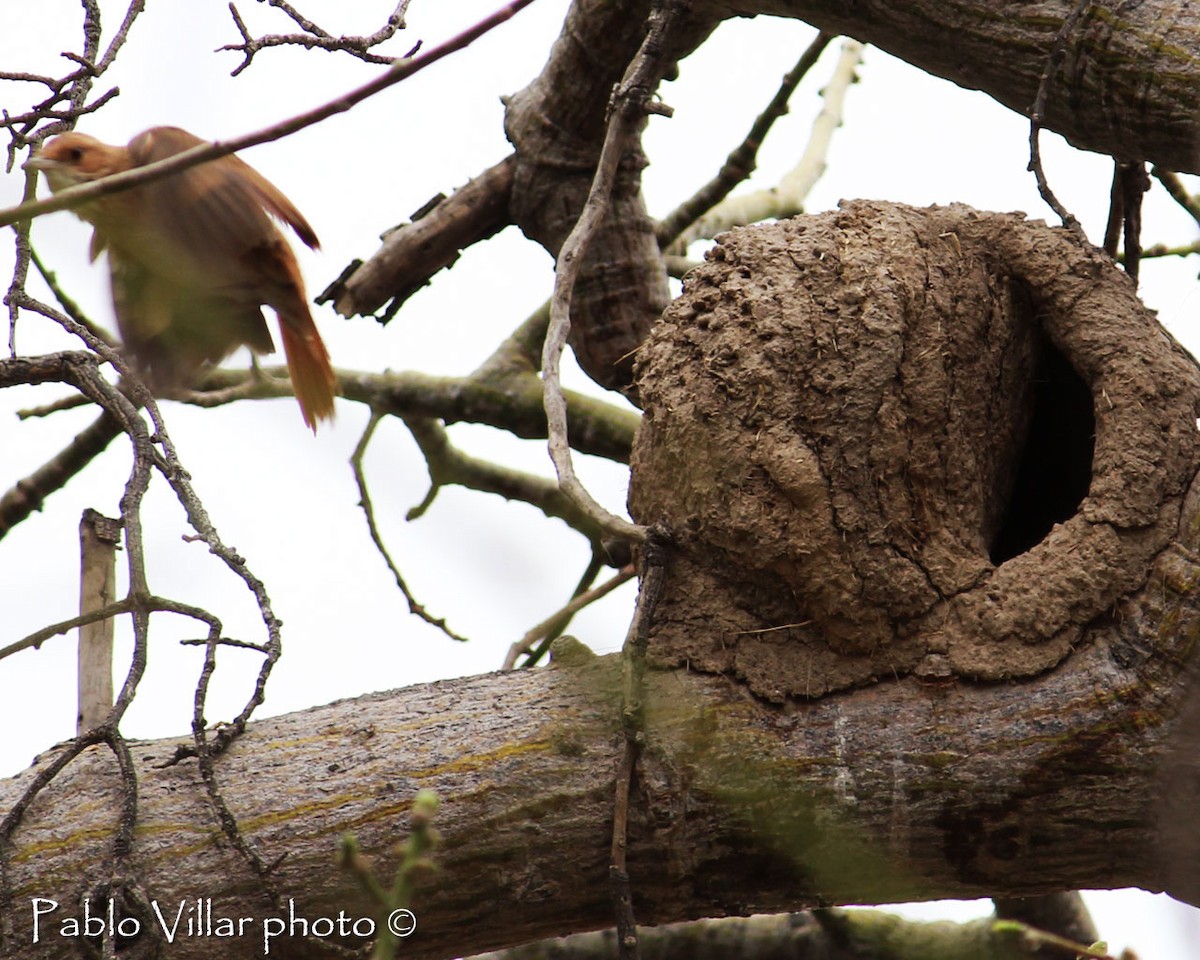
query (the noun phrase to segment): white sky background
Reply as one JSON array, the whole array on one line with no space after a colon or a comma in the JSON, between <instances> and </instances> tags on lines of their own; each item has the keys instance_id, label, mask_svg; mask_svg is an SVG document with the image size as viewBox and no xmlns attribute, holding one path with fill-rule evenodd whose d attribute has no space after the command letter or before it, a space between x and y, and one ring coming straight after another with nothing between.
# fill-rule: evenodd
<instances>
[{"instance_id":1,"label":"white sky background","mask_svg":"<svg viewBox=\"0 0 1200 960\"><path fill-rule=\"evenodd\" d=\"M369 541L348 459L368 418L365 408L341 402L336 423L313 439L289 398L206 410L164 403L168 428L221 535L265 582L284 627L284 655L271 678L263 717L376 690L496 669L510 644L567 599L589 557L583 539L528 507L456 488L444 489L425 518L407 525L403 514L424 496L428 477L414 444L398 422L381 426L366 462L378 521L417 598L472 641L460 646L413 617ZM539 71L562 22L566 0L540 0L475 45L339 117L243 155L294 199L322 237L318 254L296 246L313 296L353 258L372 255L380 232L402 222L436 192L449 192L507 154L499 96L521 89ZM879 198L920 204L953 202L1049 218L1027 166L1027 122L981 94L964 91L870 49L809 210L829 210L842 197ZM79 127L117 144L149 126L175 123L203 137L232 137L308 109L372 78L382 69L339 55L286 48L263 51L239 78L228 76L241 56L213 50L238 39L225 3L151 2L97 93L118 84L122 94ZM511 229L474 249L410 300L385 329L368 319L343 320L325 306L314 311L337 367L362 370L405 369L466 375L549 294L552 262L545 252ZM798 22L761 19L726 23L661 92L676 116L651 119L645 189L652 214L664 215L712 175L770 97L814 31ZM128 445L120 440L0 544L0 646L76 612L78 592L78 520L86 506L114 517L129 468ZM75 712L74 636L59 638L0 663L0 777L24 769L37 752L72 735ZM221 616L229 636L261 641L264 631L250 593L202 545L185 543L182 511L157 479L143 511L151 587L159 594L206 607ZM202 652L175 643L200 633L190 621L155 615L148 673L122 728L131 736L149 738L186 733ZM0 0L0 68L65 73L58 51L79 48L78 0ZM22 423L13 412L65 395L66 388L51 386L0 392L0 490L42 464L96 416L91 407ZM1165 897L1105 893L1096 913L1110 946L1134 945L1146 960L1183 960L1200 937L1195 913L1170 912ZM112 326L105 270L86 263L88 227L64 212L37 221L34 236L40 253L87 313ZM1112 162L1044 135L1043 150L1052 186L1096 241L1103 232ZM752 188L770 186L793 164L803 148L838 50L834 43L799 90L762 150ZM1195 259L1143 263L1142 297L1193 351L1200 294ZM429 48L489 13L495 2L414 0L405 31L385 51L399 56L419 38ZM543 442L521 442L484 427L456 426L451 436L464 450L550 475ZM206 714L210 723L236 714L250 693L259 657L222 651ZM628 586L572 623L572 633L601 653L620 647L634 593ZM392 0L347 4L331 0L302 0L302 11L332 33L370 33L391 12ZM1146 201L1144 241L1180 244L1194 240L1196 225L1156 186ZM627 473L618 466L580 458L585 480L611 510L623 508ZM16 333L20 353L78 346L41 317L25 314ZM238 6L253 33L293 32L291 23L265 6L245 0ZM0 102L14 113L42 95L42 88L0 83ZM19 201L23 174L0 175L0 206ZM123 677L130 643L126 623L118 625L118 683ZM0 236L0 278L11 276L11 240ZM126 4L104 2L105 30L115 29ZM601 393L571 367L569 386ZM34 295L52 298L35 279Z\"/></svg>"}]
</instances>

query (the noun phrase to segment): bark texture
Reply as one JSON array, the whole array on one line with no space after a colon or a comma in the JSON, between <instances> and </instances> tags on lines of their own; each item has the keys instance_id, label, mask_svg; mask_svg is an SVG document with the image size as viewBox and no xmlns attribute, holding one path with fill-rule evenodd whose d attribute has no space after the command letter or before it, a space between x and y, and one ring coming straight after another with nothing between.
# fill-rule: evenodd
<instances>
[{"instance_id":1,"label":"bark texture","mask_svg":"<svg viewBox=\"0 0 1200 960\"><path fill-rule=\"evenodd\" d=\"M658 613L653 650L661 662L738 675L768 700L817 696L882 677L907 674L993 680L1035 675L1056 665L1148 584L1155 563L1174 549L1183 497L1197 470L1196 414L1200 383L1195 364L1138 301L1131 283L1103 254L1020 214L981 214L962 206L925 209L856 201L833 213L731 232L691 276L639 355L639 386L646 412L635 443L630 507L640 522L666 521L681 543L679 570Z\"/></svg>"},{"instance_id":2,"label":"bark texture","mask_svg":"<svg viewBox=\"0 0 1200 960\"><path fill-rule=\"evenodd\" d=\"M646 0L578 0L571 8L545 68L535 81L507 101L505 130L516 151L516 169L508 205L514 223L555 257L578 219L589 193L605 135L608 105L612 91L643 42L651 4ZM638 139L632 139L623 155L609 213L590 241L574 292L570 343L582 368L597 382L614 390L629 387L633 353L670 299L666 272L640 190L641 172L647 162ZM680 55L690 51L716 23L712 21L677 39Z\"/></svg>"},{"instance_id":3,"label":"bark texture","mask_svg":"<svg viewBox=\"0 0 1200 960\"><path fill-rule=\"evenodd\" d=\"M845 695L771 708L726 678L683 672L650 673L645 691L646 739L632 798L629 862L639 922L792 910L817 904L1031 894L1061 889L1140 886L1200 903L1200 853L1192 813L1198 769L1193 741L1174 753L1179 708L1195 690L1187 669L1200 625L1194 596L1200 565L1179 547L1155 573L1158 584L1059 671L1017 684L886 682ZM255 723L216 767L224 796L247 838L275 868L271 877L300 917L372 916L375 908L334 861L338 838L352 830L386 883L415 792L428 787L440 794L438 871L416 894L417 933L401 949L411 958L458 956L613 923L607 885L613 776L621 754L619 664L610 656L588 665L482 676L370 696ZM80 916L79 896L105 878L122 795L111 755L97 748L79 759L37 800L4 850L11 887L0 917L0 957L47 960L77 956L75 941L57 933L64 915ZM170 959L261 957L262 918L272 915L257 879L220 833L192 761L165 767L176 741L133 744L140 787L140 816L131 862L146 893L167 910L211 896L213 915L255 918L244 938L181 934L166 954ZM31 943L33 897L59 901L36 948ZM324 958L319 948L280 936L269 956ZM0 808L8 810L36 769L0 784Z\"/></svg>"},{"instance_id":4,"label":"bark texture","mask_svg":"<svg viewBox=\"0 0 1200 960\"><path fill-rule=\"evenodd\" d=\"M1067 43L1065 59L1051 75L1044 123L1077 146L1128 161L1148 160L1177 171L1200 172L1200 6L1189 0L1097 0L1089 5ZM801 19L827 31L845 34L882 48L920 69L970 89L978 89L1025 116L1034 104L1041 72L1047 67L1056 36L1077 0L1039 0L1011 4L996 0L898 0L860 0L708 0L698 5L697 16L771 14Z\"/></svg>"},{"instance_id":5,"label":"bark texture","mask_svg":"<svg viewBox=\"0 0 1200 960\"><path fill-rule=\"evenodd\" d=\"M390 235L381 250L363 265L351 265L327 292L344 315L372 313L390 299L393 308L451 260L458 249L513 222L554 257L578 218L590 188L603 138L609 95L641 43L650 4L645 0L576 0L540 77L508 100L505 127L516 157L491 168L463 192ZM1149 160L1171 170L1200 173L1200 6L1185 0L1094 0L1066 41L1063 58L1049 73L1044 124L1079 147L1131 161ZM934 75L986 93L1024 116L1033 108L1042 72L1048 68L1059 32L1076 0L1038 0L1019 4L969 0L949 4L936 0L703 0L694 4L691 22L674 39L680 58L696 48L720 20L735 16L774 15L793 18L873 44ZM629 144L607 222L594 238L573 299L572 345L583 367L599 384L628 391L632 354L668 301L666 275L640 191L640 173L647 161L638 144Z\"/></svg>"}]
</instances>

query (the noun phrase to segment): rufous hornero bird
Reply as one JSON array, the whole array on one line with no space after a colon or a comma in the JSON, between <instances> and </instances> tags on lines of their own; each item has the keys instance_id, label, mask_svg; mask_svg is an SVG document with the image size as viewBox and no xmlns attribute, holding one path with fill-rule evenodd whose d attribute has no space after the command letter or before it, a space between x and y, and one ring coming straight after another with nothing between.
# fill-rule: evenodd
<instances>
[{"instance_id":1,"label":"rufous hornero bird","mask_svg":"<svg viewBox=\"0 0 1200 960\"><path fill-rule=\"evenodd\" d=\"M316 250L320 243L309 223L279 190L237 156L229 155L153 182L81 204L74 212L94 227L90 250L91 260L107 251L115 313L127 356L152 390L192 386L202 371L244 345L257 354L271 354L275 347L260 306L269 305L277 314L291 381L306 424L315 431L318 421L333 417L336 381L326 349L309 310L297 261L277 221L289 225L306 245ZM136 136L126 147L111 146L74 131L51 138L25 165L44 173L53 192L161 160L204 142L177 127L155 127Z\"/></svg>"}]
</instances>

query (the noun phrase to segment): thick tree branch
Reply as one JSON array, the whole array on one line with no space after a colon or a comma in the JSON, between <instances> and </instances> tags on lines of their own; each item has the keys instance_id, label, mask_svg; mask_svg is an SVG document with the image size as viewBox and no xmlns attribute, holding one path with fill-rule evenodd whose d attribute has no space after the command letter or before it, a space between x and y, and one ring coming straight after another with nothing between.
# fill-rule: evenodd
<instances>
[{"instance_id":1,"label":"thick tree branch","mask_svg":"<svg viewBox=\"0 0 1200 960\"><path fill-rule=\"evenodd\" d=\"M1147 160L1181 172L1200 172L1200 7L1178 0L1148 0L1142 3L1095 2L1071 35L1062 69L1051 75L1043 126L1062 134L1076 146L1131 162ZM706 0L696 6L714 16L769 14L802 19L825 31L847 35L883 49L921 69L970 89L978 89L1025 116L1036 98L1040 74L1049 59L1057 32L1075 5L1074 0L1039 0L1018 5L972 0L949 4L936 0L870 0L849 4L839 0Z\"/></svg>"},{"instance_id":2,"label":"thick tree branch","mask_svg":"<svg viewBox=\"0 0 1200 960\"><path fill-rule=\"evenodd\" d=\"M641 46L650 7L648 0L622 0L616 3L581 0L573 4L546 66L534 82L509 99L504 128L516 151L517 162L509 208L514 223L556 257L583 210L590 191L605 136L606 115L612 90ZM628 386L633 352L670 298L666 275L651 222L640 195L640 173L646 162L637 140L626 145L612 193L611 206L590 241L573 298L571 344L583 369L602 385L617 388ZM672 32L670 56L680 58L696 47L717 23L716 19L692 18L683 29Z\"/></svg>"},{"instance_id":3,"label":"thick tree branch","mask_svg":"<svg viewBox=\"0 0 1200 960\"><path fill-rule=\"evenodd\" d=\"M339 396L366 404L378 412L400 416L425 416L451 423L468 422L492 425L525 439L546 439L546 421L542 403L541 381L532 373L502 377L440 377L413 371L376 374L338 370ZM572 448L619 462L628 462L632 440L639 419L636 413L582 394L567 390L568 423ZM212 371L206 378L205 387L218 391L218 402L228 402L229 396L223 392L237 386L239 398L254 398L291 396L291 388L282 369L264 368L257 380L244 372L222 369ZM184 398L189 402L205 405L205 394L192 392Z\"/></svg>"},{"instance_id":4,"label":"thick tree branch","mask_svg":"<svg viewBox=\"0 0 1200 960\"><path fill-rule=\"evenodd\" d=\"M645 960L767 960L774 957L789 960L826 960L846 958L877 958L881 960L928 960L933 957L967 960L1045 960L1050 956L1073 957L1101 955L1076 949L1045 953L1046 941L1033 930L989 918L963 923L909 921L895 914L872 910L825 909L811 912L702 920L641 929L639 935ZM469 958L473 960L608 960L616 954L615 931L606 930L531 944Z\"/></svg>"},{"instance_id":5,"label":"thick tree branch","mask_svg":"<svg viewBox=\"0 0 1200 960\"><path fill-rule=\"evenodd\" d=\"M488 424L527 439L545 439L547 435L540 380L531 372L490 366L467 378L436 377L414 372L375 374L339 371L340 396L364 403L383 414L440 419L446 423L469 422ZM77 435L75 439L46 463L0 496L0 538L32 513L40 510L48 497L68 483L122 432L118 423L105 413ZM567 391L567 413L571 444L576 450L627 464L638 415L589 396ZM292 396L292 388L284 369L263 368L254 373L223 369L211 370L204 382L205 391L183 391L177 398L199 406L218 406L239 400ZM65 363L92 362L85 353L49 355L0 361L0 386L62 380ZM563 508L564 516L579 517L569 506Z\"/></svg>"},{"instance_id":6,"label":"thick tree branch","mask_svg":"<svg viewBox=\"0 0 1200 960\"><path fill-rule=\"evenodd\" d=\"M507 208L516 160L510 157L492 167L446 198L437 198L416 214L411 221L386 233L381 247L366 263L352 264L317 299L318 303L332 300L338 313L347 317L373 314L386 305L382 319L386 322L412 294L426 285L434 274L454 264L462 249L493 235L509 223Z\"/></svg>"},{"instance_id":7,"label":"thick tree branch","mask_svg":"<svg viewBox=\"0 0 1200 960\"><path fill-rule=\"evenodd\" d=\"M1059 671L1021 683L934 685L912 678L780 710L758 704L725 678L680 672L646 674L646 741L630 813L629 864L642 923L662 923L704 914L782 911L812 904L1031 894L1078 887L1141 886L1200 901L1197 838L1159 846L1159 806L1184 784L1165 778L1180 705L1192 694L1187 668L1199 619L1183 592L1182 567L1159 585L1171 631L1123 639L1141 618L1126 610L1120 625L1081 649ZM404 948L409 957L460 955L611 923L607 891L611 781L621 749L619 659L607 656L582 665L482 676L370 696L254 723L216 764L227 800L249 839L276 866L275 885L303 916L370 916L371 906L353 878L332 871L338 836L350 829L384 876L394 867L391 850L417 789L432 788L441 796L439 874L414 901L420 931ZM132 745L142 792L140 826L131 858L149 894L173 911L184 898L212 897L214 913L256 916L250 937L261 937L264 904L244 863L223 843L190 761L164 768L176 740ZM77 759L27 813L6 853L14 887L2 957L29 957L32 897L50 897L61 905L55 919L79 912L77 893L92 881L115 816L119 780L110 754L92 751ZM230 955L237 941L191 936L174 945L172 960ZM54 927L38 957L53 960L75 949ZM32 772L0 784L0 808L8 807Z\"/></svg>"}]
</instances>

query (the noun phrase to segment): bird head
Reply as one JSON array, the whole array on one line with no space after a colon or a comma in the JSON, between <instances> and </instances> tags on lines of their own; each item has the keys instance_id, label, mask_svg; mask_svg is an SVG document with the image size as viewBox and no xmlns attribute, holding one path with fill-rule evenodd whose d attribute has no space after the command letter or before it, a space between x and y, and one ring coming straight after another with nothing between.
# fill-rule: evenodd
<instances>
[{"instance_id":1,"label":"bird head","mask_svg":"<svg viewBox=\"0 0 1200 960\"><path fill-rule=\"evenodd\" d=\"M83 183L89 182L119 171L125 166L121 161L125 151L121 148L109 146L87 135L75 132L69 132L48 140L23 166L24 169L34 169L44 173L52 190L57 191Z\"/></svg>"}]
</instances>

